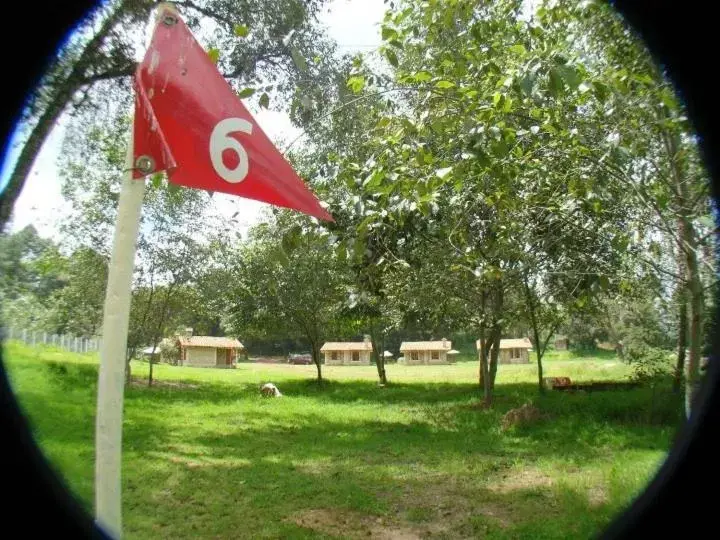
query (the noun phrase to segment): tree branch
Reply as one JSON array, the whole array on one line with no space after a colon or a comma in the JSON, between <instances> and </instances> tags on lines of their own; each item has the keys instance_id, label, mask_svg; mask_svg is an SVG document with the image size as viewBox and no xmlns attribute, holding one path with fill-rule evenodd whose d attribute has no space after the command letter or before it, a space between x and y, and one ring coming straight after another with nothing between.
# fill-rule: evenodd
<instances>
[{"instance_id":1,"label":"tree branch","mask_svg":"<svg viewBox=\"0 0 720 540\"><path fill-rule=\"evenodd\" d=\"M182 0L174 2L175 5L185 7L193 10L205 16L224 23L227 25L229 31L232 32L236 23L236 22L212 10L203 7L190 0Z\"/></svg>"},{"instance_id":2,"label":"tree branch","mask_svg":"<svg viewBox=\"0 0 720 540\"><path fill-rule=\"evenodd\" d=\"M114 67L106 71L80 78L78 81L78 86L88 86L101 81L132 76L137 68L137 63L133 62L128 64Z\"/></svg>"}]
</instances>

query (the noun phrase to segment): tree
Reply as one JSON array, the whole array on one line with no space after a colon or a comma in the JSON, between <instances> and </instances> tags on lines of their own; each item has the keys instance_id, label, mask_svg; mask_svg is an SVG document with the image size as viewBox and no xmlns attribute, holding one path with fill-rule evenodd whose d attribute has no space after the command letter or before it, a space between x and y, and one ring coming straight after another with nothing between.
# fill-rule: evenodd
<instances>
[{"instance_id":1,"label":"tree","mask_svg":"<svg viewBox=\"0 0 720 540\"><path fill-rule=\"evenodd\" d=\"M36 229L32 225L28 225L20 231L12 234L0 234L0 289L4 298L13 299L24 293L36 293L47 296L56 285L43 281L43 274L39 265L40 260L48 256L50 252L56 255L57 249L52 242L39 236Z\"/></svg>"},{"instance_id":2,"label":"tree","mask_svg":"<svg viewBox=\"0 0 720 540\"><path fill-rule=\"evenodd\" d=\"M103 105L116 108L114 104L126 102L130 94L130 78L136 66L138 36L143 34L150 14L157 4L152 0L116 0L104 4L88 15L65 45L31 97L23 115L24 140L6 189L0 196L0 232L4 229L32 166L46 139L61 116L66 113L74 114L93 113ZM306 79L313 69L305 58L325 58L328 45L316 23L316 17L323 4L323 0L280 0L270 5L261 0L182 0L174 3L183 13L189 26L199 31L203 24L213 28L209 49L222 71L237 91L247 89L245 95L254 93L255 88L248 88L262 80L264 93L260 103L269 104L269 93L286 96L292 93L298 80Z\"/></svg>"},{"instance_id":3,"label":"tree","mask_svg":"<svg viewBox=\"0 0 720 540\"><path fill-rule=\"evenodd\" d=\"M345 298L343 286L342 271L333 255L333 240L308 219L283 211L278 213L274 222L257 226L251 233L248 243L239 249L233 268L233 279L227 294L229 299L230 326L236 335L298 337L304 338L310 347L317 370L317 381L322 382L322 366L320 350L324 336L329 333Z\"/></svg>"},{"instance_id":4,"label":"tree","mask_svg":"<svg viewBox=\"0 0 720 540\"><path fill-rule=\"evenodd\" d=\"M127 382L131 376L130 362L139 347L151 344L156 345L163 336L175 295L183 287L194 283L203 273L206 249L220 227L219 223L209 212L211 195L203 191L179 188L169 183L163 174L155 174L150 180L145 191L139 236L128 339ZM119 116L114 123L95 125L90 129L79 127L75 137L65 142L68 149L66 166L63 170L63 195L72 205L73 211L63 226L68 233L68 244L75 249L93 250L109 259L110 246L117 208L129 122L127 118ZM102 302L99 302L95 323L99 328Z\"/></svg>"},{"instance_id":5,"label":"tree","mask_svg":"<svg viewBox=\"0 0 720 540\"><path fill-rule=\"evenodd\" d=\"M553 296L548 290L543 291L537 281L531 277L523 276L523 283L525 306L525 310L531 326L533 347L536 353L538 380L538 387L540 392L544 392L542 359L547 349L550 340L557 330L564 319L564 315L561 306L553 302Z\"/></svg>"},{"instance_id":6,"label":"tree","mask_svg":"<svg viewBox=\"0 0 720 540\"><path fill-rule=\"evenodd\" d=\"M108 259L89 248L81 248L71 254L66 263L62 278L65 284L62 288L57 290L47 302L49 312L47 326L54 333L62 334L66 333L81 336L94 336L99 333L108 271Z\"/></svg>"},{"instance_id":7,"label":"tree","mask_svg":"<svg viewBox=\"0 0 720 540\"><path fill-rule=\"evenodd\" d=\"M594 54L597 76L609 91L596 113L615 122L615 129L602 150L624 156L609 167L616 181L627 187L626 195L635 199L640 237L665 238L673 243L678 268L675 272L651 261L650 265L655 271L669 276L675 280L678 287L676 298L679 303L678 366L686 363L686 410L689 415L699 380L699 368L704 338L705 291L716 281L716 277L709 278L709 284L703 277L703 266L711 266L710 260L704 258L705 245L713 233L707 176L701 164L695 138L682 105L675 95L673 87L640 42L617 18L607 17L607 6L591 4L576 18L579 30L587 37L582 41L587 55L602 42L603 55ZM686 315L689 356L685 362L685 321Z\"/></svg>"},{"instance_id":8,"label":"tree","mask_svg":"<svg viewBox=\"0 0 720 540\"><path fill-rule=\"evenodd\" d=\"M547 32L542 23L526 16L522 2L405 2L387 14L381 31L385 41L382 51L392 72L392 79L370 76L366 67L354 65L347 86L372 102L378 93L389 96L382 107L370 107L368 137L336 159L337 195L330 198L333 212L353 214L353 244L362 256L374 234L384 235L382 264L404 263L414 270L420 265L435 269L439 276L431 278L426 270L424 281L450 298L435 304L440 319L447 310L460 314L481 339L479 381L487 404L491 403L501 335L523 297L523 276L545 286L551 282L547 272L554 262L562 261L569 303L613 285L607 277L621 264L611 253L626 248L627 210L620 204L610 172L587 157L598 139L605 136L607 129L585 112L604 88L595 85L584 59L567 47L564 32ZM546 296L534 293L535 302ZM554 16L563 6L551 9Z\"/></svg>"}]
</instances>

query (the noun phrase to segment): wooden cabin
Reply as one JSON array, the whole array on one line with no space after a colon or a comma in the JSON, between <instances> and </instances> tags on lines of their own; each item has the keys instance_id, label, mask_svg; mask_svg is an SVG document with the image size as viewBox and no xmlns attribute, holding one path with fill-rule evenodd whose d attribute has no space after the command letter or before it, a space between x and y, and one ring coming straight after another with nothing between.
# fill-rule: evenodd
<instances>
[{"instance_id":1,"label":"wooden cabin","mask_svg":"<svg viewBox=\"0 0 720 540\"><path fill-rule=\"evenodd\" d=\"M228 368L234 368L236 364L238 353L244 349L244 347L241 342L234 338L207 336L179 336L178 338L180 349L180 358L178 365L184 366L201 367Z\"/></svg>"},{"instance_id":2,"label":"wooden cabin","mask_svg":"<svg viewBox=\"0 0 720 540\"><path fill-rule=\"evenodd\" d=\"M410 365L425 364L449 364L448 353L452 348L451 340L444 339L437 341L401 342L400 351L403 355L398 361L398 363Z\"/></svg>"},{"instance_id":3,"label":"wooden cabin","mask_svg":"<svg viewBox=\"0 0 720 540\"><path fill-rule=\"evenodd\" d=\"M320 352L324 354L324 361L325 365L366 365L371 363L371 357L373 348L369 336L366 336L362 342L327 342L321 347Z\"/></svg>"},{"instance_id":4,"label":"wooden cabin","mask_svg":"<svg viewBox=\"0 0 720 540\"><path fill-rule=\"evenodd\" d=\"M532 344L528 338L521 338L517 339L501 339L499 347L498 364L524 364L530 362L529 352L532 348ZM480 340L475 343L478 351L478 359L480 354Z\"/></svg>"}]
</instances>

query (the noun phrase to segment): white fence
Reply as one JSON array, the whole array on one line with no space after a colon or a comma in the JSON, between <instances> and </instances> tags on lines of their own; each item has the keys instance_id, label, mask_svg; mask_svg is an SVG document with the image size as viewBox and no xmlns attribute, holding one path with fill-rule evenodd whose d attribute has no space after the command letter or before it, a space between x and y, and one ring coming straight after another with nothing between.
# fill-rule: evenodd
<instances>
[{"instance_id":1,"label":"white fence","mask_svg":"<svg viewBox=\"0 0 720 540\"><path fill-rule=\"evenodd\" d=\"M34 346L43 344L57 347L71 352L84 353L98 351L100 346L100 339L66 335L50 334L46 332L33 331L25 329L5 328L3 338L9 340L17 340L29 345Z\"/></svg>"}]
</instances>

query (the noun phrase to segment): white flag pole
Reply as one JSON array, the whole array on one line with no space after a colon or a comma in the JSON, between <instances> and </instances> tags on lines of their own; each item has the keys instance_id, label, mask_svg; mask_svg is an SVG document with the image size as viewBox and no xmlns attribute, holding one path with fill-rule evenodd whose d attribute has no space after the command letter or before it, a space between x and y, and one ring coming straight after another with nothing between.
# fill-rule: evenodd
<instances>
[{"instance_id":1,"label":"white flag pole","mask_svg":"<svg viewBox=\"0 0 720 540\"><path fill-rule=\"evenodd\" d=\"M100 349L100 363L97 396L95 485L96 521L106 532L119 539L122 533L121 494L122 427L126 356L133 270L145 184L145 179L133 179L133 168L139 168L149 173L154 169L151 157L141 156L135 163L133 147L134 117L133 112L125 166L125 172L119 198L118 212L109 269L103 319L103 331ZM168 10L176 14L174 6L165 2L158 4L155 11L158 16Z\"/></svg>"},{"instance_id":2,"label":"white flag pole","mask_svg":"<svg viewBox=\"0 0 720 540\"><path fill-rule=\"evenodd\" d=\"M121 481L122 425L126 354L132 279L141 211L145 187L145 179L132 179L133 157L133 120L131 126L124 176L121 189L104 308L98 388L97 393L95 485L96 519L99 525L115 538L121 538Z\"/></svg>"}]
</instances>

